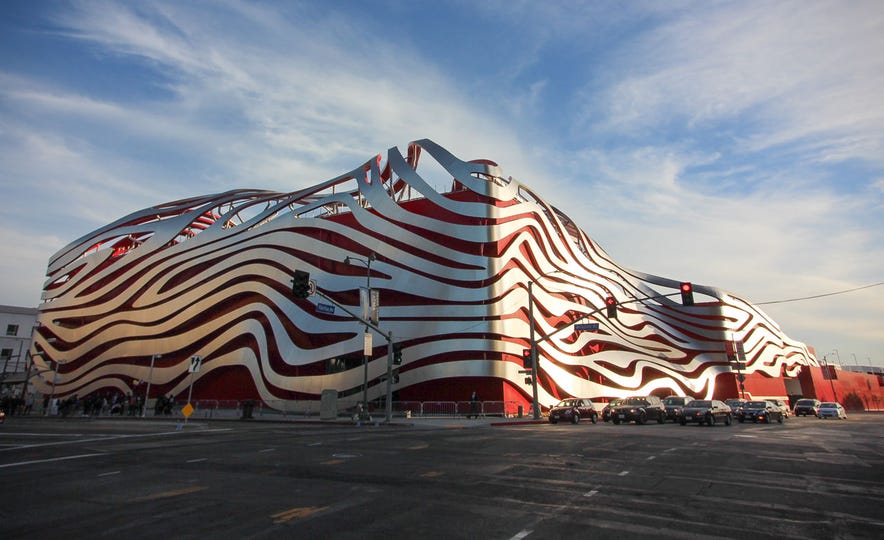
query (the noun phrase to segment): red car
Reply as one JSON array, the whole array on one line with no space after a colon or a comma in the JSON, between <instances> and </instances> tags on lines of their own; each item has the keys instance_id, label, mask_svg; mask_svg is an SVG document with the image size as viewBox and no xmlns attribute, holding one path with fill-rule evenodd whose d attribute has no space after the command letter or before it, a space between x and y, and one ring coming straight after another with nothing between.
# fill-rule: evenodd
<instances>
[{"instance_id":1,"label":"red car","mask_svg":"<svg viewBox=\"0 0 884 540\"><path fill-rule=\"evenodd\" d=\"M568 421L574 424L579 423L581 419L588 419L594 424L598 422L598 414L589 398L571 398L563 400L551 409L549 415L549 419L550 423L555 424L561 421Z\"/></svg>"}]
</instances>

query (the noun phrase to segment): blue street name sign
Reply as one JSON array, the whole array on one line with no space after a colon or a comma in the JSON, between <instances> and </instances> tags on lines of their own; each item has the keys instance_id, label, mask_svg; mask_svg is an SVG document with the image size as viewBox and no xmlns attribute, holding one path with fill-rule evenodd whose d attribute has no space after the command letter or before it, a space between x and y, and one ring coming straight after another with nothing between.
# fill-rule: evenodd
<instances>
[{"instance_id":1,"label":"blue street name sign","mask_svg":"<svg viewBox=\"0 0 884 540\"><path fill-rule=\"evenodd\" d=\"M577 331L595 331L599 329L599 323L585 323L583 324L576 324L574 328Z\"/></svg>"},{"instance_id":2,"label":"blue street name sign","mask_svg":"<svg viewBox=\"0 0 884 540\"><path fill-rule=\"evenodd\" d=\"M330 314L334 314L335 310L335 307L331 305L321 303L317 303L316 307L316 311L321 313Z\"/></svg>"}]
</instances>

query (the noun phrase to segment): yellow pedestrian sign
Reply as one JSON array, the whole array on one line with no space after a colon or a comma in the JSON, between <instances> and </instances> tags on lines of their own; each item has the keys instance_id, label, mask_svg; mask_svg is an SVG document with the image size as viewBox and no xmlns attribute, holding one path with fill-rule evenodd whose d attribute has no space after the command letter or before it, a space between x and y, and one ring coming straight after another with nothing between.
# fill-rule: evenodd
<instances>
[{"instance_id":1,"label":"yellow pedestrian sign","mask_svg":"<svg viewBox=\"0 0 884 540\"><path fill-rule=\"evenodd\" d=\"M188 403L182 408L181 412L186 419L190 417L194 411L194 407L189 403Z\"/></svg>"}]
</instances>

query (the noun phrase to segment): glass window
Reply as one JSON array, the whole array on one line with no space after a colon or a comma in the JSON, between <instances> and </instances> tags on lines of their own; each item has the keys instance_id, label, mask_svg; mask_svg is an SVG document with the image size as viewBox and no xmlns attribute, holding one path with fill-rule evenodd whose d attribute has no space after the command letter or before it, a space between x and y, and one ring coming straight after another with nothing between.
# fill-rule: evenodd
<instances>
[{"instance_id":1,"label":"glass window","mask_svg":"<svg viewBox=\"0 0 884 540\"><path fill-rule=\"evenodd\" d=\"M12 356L12 349L8 348L3 348L5 349L0 350L0 359L7 360L11 358Z\"/></svg>"},{"instance_id":2,"label":"glass window","mask_svg":"<svg viewBox=\"0 0 884 540\"><path fill-rule=\"evenodd\" d=\"M9 324L8 326L7 324L6 335L9 336L15 336L17 335L19 326L15 324Z\"/></svg>"}]
</instances>

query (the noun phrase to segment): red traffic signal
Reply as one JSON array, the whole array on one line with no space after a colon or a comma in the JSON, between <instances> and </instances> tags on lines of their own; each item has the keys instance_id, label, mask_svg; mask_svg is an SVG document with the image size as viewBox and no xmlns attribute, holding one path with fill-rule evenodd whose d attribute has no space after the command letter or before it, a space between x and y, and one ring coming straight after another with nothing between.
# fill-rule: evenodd
<instances>
[{"instance_id":1,"label":"red traffic signal","mask_svg":"<svg viewBox=\"0 0 884 540\"><path fill-rule=\"evenodd\" d=\"M522 355L523 361L523 366L527 368L528 367L532 367L531 356L531 349L529 348L525 348Z\"/></svg>"},{"instance_id":2,"label":"red traffic signal","mask_svg":"<svg viewBox=\"0 0 884 540\"><path fill-rule=\"evenodd\" d=\"M607 297L605 300L607 315L608 318L616 318L617 314L617 303L615 297Z\"/></svg>"},{"instance_id":3,"label":"red traffic signal","mask_svg":"<svg viewBox=\"0 0 884 540\"><path fill-rule=\"evenodd\" d=\"M693 306L694 304L692 284L689 282L684 282L680 284L680 289L682 300L682 304L685 306Z\"/></svg>"}]
</instances>

